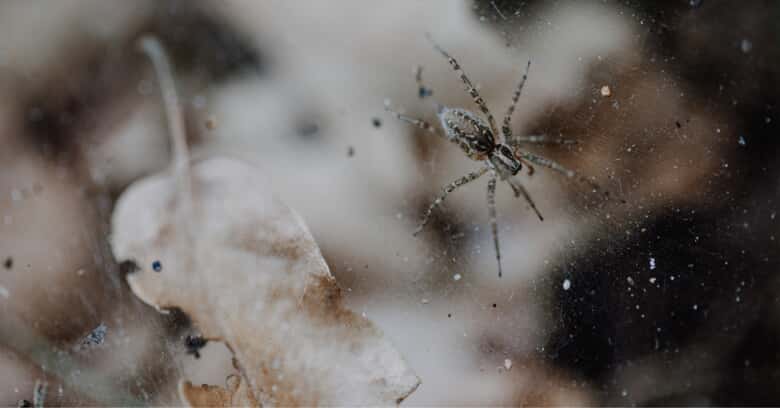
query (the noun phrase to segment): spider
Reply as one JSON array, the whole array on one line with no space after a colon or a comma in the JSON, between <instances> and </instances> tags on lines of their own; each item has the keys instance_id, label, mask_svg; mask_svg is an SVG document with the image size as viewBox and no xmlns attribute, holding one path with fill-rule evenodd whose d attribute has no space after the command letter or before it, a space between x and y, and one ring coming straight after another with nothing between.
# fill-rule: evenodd
<instances>
[{"instance_id":1,"label":"spider","mask_svg":"<svg viewBox=\"0 0 780 408\"><path fill-rule=\"evenodd\" d=\"M440 136L459 146L470 159L482 162L483 166L445 186L442 193L429 206L413 235L419 234L428 222L433 211L456 189L489 173L490 177L487 187L487 200L492 234L498 267L498 276L502 277L501 255L499 241L495 202L495 195L497 180L506 181L512 189L516 197L522 196L536 214L540 221L544 220L529 193L514 177L520 172L524 164L528 167L529 176L535 172L533 165L545 167L561 173L570 178L578 176L576 172L568 169L556 162L541 156L519 149L517 145L521 143L532 143L573 144L577 141L565 139L552 139L542 135L514 136L511 130L511 118L528 76L531 62L527 63L524 73L515 90L502 122L500 135L493 116L479 93L456 60L433 40L430 35L425 35L435 50L447 59L453 70L457 73L474 102L486 118L487 122L473 112L458 108L451 108L435 103L443 134L429 123L423 120L404 115L391 108L389 100L385 100L385 109L398 119L411 124L421 129ZM419 91L419 97L432 96L433 91L422 84L422 68L418 67L415 75ZM596 191L600 187L586 178L579 176L579 180L592 186ZM496 140L498 135L503 136L503 140Z\"/></svg>"}]
</instances>

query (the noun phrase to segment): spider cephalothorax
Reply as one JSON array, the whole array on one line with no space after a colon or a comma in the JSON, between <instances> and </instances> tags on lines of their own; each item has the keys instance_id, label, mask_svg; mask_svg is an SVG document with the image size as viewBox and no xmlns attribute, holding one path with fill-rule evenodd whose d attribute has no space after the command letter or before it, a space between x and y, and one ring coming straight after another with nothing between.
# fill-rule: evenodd
<instances>
[{"instance_id":1,"label":"spider cephalothorax","mask_svg":"<svg viewBox=\"0 0 780 408\"><path fill-rule=\"evenodd\" d=\"M390 107L389 101L385 102L385 108L399 119L412 124L422 129L441 136L458 145L470 159L485 163L482 167L456 180L445 187L443 193L428 207L422 220L414 234L418 234L427 223L432 212L450 193L459 187L480 177L489 172L491 176L487 188L487 196L491 227L498 265L498 275L502 276L501 260L495 205L495 191L496 183L499 178L509 184L517 197L522 195L541 220L544 220L526 189L513 178L520 172L524 163L528 168L528 174L533 174L533 163L562 173L569 177L575 177L576 173L551 160L519 149L517 145L521 143L541 143L570 144L575 142L564 139L551 140L544 136L513 136L511 130L511 118L525 83L530 65L530 60L521 79L514 92L511 104L507 110L499 133L496 123L485 102L459 65L457 61L428 37L436 50L446 58L453 69L457 72L476 105L485 116L486 121L473 112L458 108L451 108L437 104L437 112L444 134L440 133L428 122L398 113ZM422 69L418 67L416 75L420 98L431 96L433 91L422 84ZM582 177L578 178L598 190L598 185ZM503 143L496 140L499 134L503 137Z\"/></svg>"}]
</instances>

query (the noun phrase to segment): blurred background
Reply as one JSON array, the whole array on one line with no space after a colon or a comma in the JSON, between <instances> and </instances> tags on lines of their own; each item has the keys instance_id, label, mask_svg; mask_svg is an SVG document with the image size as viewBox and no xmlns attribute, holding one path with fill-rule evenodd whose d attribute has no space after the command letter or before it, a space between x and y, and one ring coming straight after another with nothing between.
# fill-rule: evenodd
<instances>
[{"instance_id":1,"label":"blurred background","mask_svg":"<svg viewBox=\"0 0 780 408\"><path fill-rule=\"evenodd\" d=\"M155 33L172 53L194 161L213 156L235 156L257 166L283 201L303 215L354 312L364 314L386 332L423 382L405 405L777 405L780 401L780 316L776 206L780 198L777 112L780 3L768 1L683 0L641 1L446 0L421 2L147 1L66 0L51 2L4 0L0 12L0 406L32 399L36 382L46 384L49 405L177 405L177 380L221 384L231 369L228 349L212 342L195 354L187 337L198 333L183 313L160 314L134 297L123 278L133 267L116 263L108 245L109 221L116 199L131 182L167 168L170 153L158 88L148 62L136 51L135 40L144 33ZM519 175L545 218L543 222L501 182L497 198L504 276L498 279L482 179L452 193L420 237L411 237L417 223L442 186L478 167L455 146L393 118L382 110L385 97L409 115L436 121L433 99L447 106L477 110L455 73L424 37L427 32L456 57L500 121L528 59L533 65L513 119L513 133L575 138L578 145L526 147L576 170L627 201L607 200L586 186L543 169ZM421 99L414 75L418 64L433 95Z\"/></svg>"}]
</instances>

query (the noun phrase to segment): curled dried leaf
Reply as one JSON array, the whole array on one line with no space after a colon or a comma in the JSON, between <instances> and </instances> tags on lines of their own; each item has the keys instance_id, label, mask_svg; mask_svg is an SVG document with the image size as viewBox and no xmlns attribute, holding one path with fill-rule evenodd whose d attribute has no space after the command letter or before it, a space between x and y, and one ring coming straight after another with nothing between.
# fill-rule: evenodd
<instances>
[{"instance_id":1,"label":"curled dried leaf","mask_svg":"<svg viewBox=\"0 0 780 408\"><path fill-rule=\"evenodd\" d=\"M399 403L417 388L419 381L398 352L370 321L343 307L341 293L311 234L299 215L274 197L258 169L233 159L217 158L189 166L177 109L168 108L174 141L174 164L170 171L137 181L119 197L112 220L112 248L117 259L134 261L141 269L127 277L134 293L147 303L161 309L177 307L188 314L206 339L225 341L234 353L246 385L246 398L273 405L371 405ZM194 405L223 403L236 392L219 387L194 388L186 383L180 388L183 399ZM144 48L152 59L166 57L154 39L144 39ZM163 89L166 103L177 103L173 89ZM154 64L163 78L167 75L168 62ZM162 86L172 85L172 80L161 80Z\"/></svg>"}]
</instances>

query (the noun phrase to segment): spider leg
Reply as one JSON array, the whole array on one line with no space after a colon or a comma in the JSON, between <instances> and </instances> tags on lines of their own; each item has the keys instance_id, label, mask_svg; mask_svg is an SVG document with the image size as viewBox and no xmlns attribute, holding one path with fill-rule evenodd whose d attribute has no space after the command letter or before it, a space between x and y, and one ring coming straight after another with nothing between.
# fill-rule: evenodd
<instances>
[{"instance_id":1,"label":"spider leg","mask_svg":"<svg viewBox=\"0 0 780 408\"><path fill-rule=\"evenodd\" d=\"M404 115L396 111L390 106L390 100L385 100L384 104L385 110L393 115L398 119L405 122L409 123L419 128L434 134L444 137L439 131L428 122L423 120Z\"/></svg>"},{"instance_id":2,"label":"spider leg","mask_svg":"<svg viewBox=\"0 0 780 408\"><path fill-rule=\"evenodd\" d=\"M579 142L576 140L561 138L554 139L543 134L541 135L515 136L511 136L507 138L507 143L511 145L515 145L521 143L548 144L567 145L577 144Z\"/></svg>"},{"instance_id":3,"label":"spider leg","mask_svg":"<svg viewBox=\"0 0 780 408\"><path fill-rule=\"evenodd\" d=\"M486 116L492 131L494 135L498 135L498 131L495 120L488 108L483 98L482 98L457 61L435 42L429 33L426 33L426 37L432 44L434 48L446 58L454 71L459 75L461 80L465 85L465 89L471 96L474 102Z\"/></svg>"},{"instance_id":4,"label":"spider leg","mask_svg":"<svg viewBox=\"0 0 780 408\"><path fill-rule=\"evenodd\" d=\"M521 184L517 183L511 179L507 179L507 181L512 188L514 192L516 197L522 195L541 221L544 221L544 219L534 202L529 193Z\"/></svg>"},{"instance_id":5,"label":"spider leg","mask_svg":"<svg viewBox=\"0 0 780 408\"><path fill-rule=\"evenodd\" d=\"M498 235L498 229L496 211L495 200L496 182L497 180L495 172L493 172L487 186L487 198L490 221L493 241L494 243L496 258L498 265L498 274L499 278L502 277L501 256Z\"/></svg>"},{"instance_id":6,"label":"spider leg","mask_svg":"<svg viewBox=\"0 0 780 408\"><path fill-rule=\"evenodd\" d=\"M416 229L413 234L415 236L420 233L429 220L429 218L435 208L441 204L451 192L467 183L475 180L486 173L488 171L488 167L484 167L480 169L470 173L447 185L444 189L443 193L432 202L426 211L422 220Z\"/></svg>"},{"instance_id":7,"label":"spider leg","mask_svg":"<svg viewBox=\"0 0 780 408\"><path fill-rule=\"evenodd\" d=\"M385 100L385 110L393 114L397 119L411 124L419 128L439 136L465 149L468 148L466 135L456 126L452 126L452 131L458 135L458 137L451 137L447 134L442 133L428 122L423 120L404 115L392 109L388 100Z\"/></svg>"},{"instance_id":8,"label":"spider leg","mask_svg":"<svg viewBox=\"0 0 780 408\"><path fill-rule=\"evenodd\" d=\"M503 119L502 131L507 142L512 135L511 126L511 117L514 111L519 98L522 92L524 86L526 82L531 63L530 59L526 66L526 68L521 80L517 86L513 95L511 105L509 106Z\"/></svg>"},{"instance_id":9,"label":"spider leg","mask_svg":"<svg viewBox=\"0 0 780 408\"><path fill-rule=\"evenodd\" d=\"M602 193L608 199L610 195L609 191L603 190L600 185L585 177L580 175L574 171L566 168L553 160L527 152L517 151L516 154L522 159L541 166L546 167L559 172L565 175L569 178L576 178L581 182L589 185L594 190ZM619 199L623 204L626 200Z\"/></svg>"}]
</instances>

